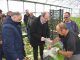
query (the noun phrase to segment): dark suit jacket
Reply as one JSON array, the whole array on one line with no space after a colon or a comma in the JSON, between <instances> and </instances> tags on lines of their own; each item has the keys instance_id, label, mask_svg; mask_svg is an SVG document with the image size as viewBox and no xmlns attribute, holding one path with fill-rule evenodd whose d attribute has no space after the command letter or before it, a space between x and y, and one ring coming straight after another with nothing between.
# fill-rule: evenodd
<instances>
[{"instance_id":1,"label":"dark suit jacket","mask_svg":"<svg viewBox=\"0 0 80 60\"><path fill-rule=\"evenodd\" d=\"M26 15L25 13L24 18L25 19L23 19L26 26L27 26L29 15Z\"/></svg>"},{"instance_id":2,"label":"dark suit jacket","mask_svg":"<svg viewBox=\"0 0 80 60\"><path fill-rule=\"evenodd\" d=\"M45 37L49 38L50 37L50 33L48 25L48 22L47 22L44 24L43 25L40 21L40 15L39 17L35 19L35 21L31 24L30 31L30 41L31 45L35 45L44 44L44 42L41 42L41 37L44 37L47 38Z\"/></svg>"}]
</instances>

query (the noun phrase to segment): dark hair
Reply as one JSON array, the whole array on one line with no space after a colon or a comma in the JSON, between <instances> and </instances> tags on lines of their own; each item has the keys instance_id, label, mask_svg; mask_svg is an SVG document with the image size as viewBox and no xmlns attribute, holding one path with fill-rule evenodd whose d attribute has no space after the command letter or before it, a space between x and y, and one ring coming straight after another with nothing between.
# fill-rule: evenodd
<instances>
[{"instance_id":1,"label":"dark hair","mask_svg":"<svg viewBox=\"0 0 80 60\"><path fill-rule=\"evenodd\" d=\"M67 13L70 17L70 12L64 12Z\"/></svg>"},{"instance_id":2,"label":"dark hair","mask_svg":"<svg viewBox=\"0 0 80 60\"><path fill-rule=\"evenodd\" d=\"M44 12L40 14L43 16L44 17L46 13L47 12Z\"/></svg>"},{"instance_id":3,"label":"dark hair","mask_svg":"<svg viewBox=\"0 0 80 60\"><path fill-rule=\"evenodd\" d=\"M5 13L4 15L3 13L2 17L6 17Z\"/></svg>"},{"instance_id":4,"label":"dark hair","mask_svg":"<svg viewBox=\"0 0 80 60\"><path fill-rule=\"evenodd\" d=\"M17 15L22 15L18 12L13 12L12 16Z\"/></svg>"},{"instance_id":5,"label":"dark hair","mask_svg":"<svg viewBox=\"0 0 80 60\"><path fill-rule=\"evenodd\" d=\"M2 10L0 8L0 13L2 13Z\"/></svg>"}]
</instances>

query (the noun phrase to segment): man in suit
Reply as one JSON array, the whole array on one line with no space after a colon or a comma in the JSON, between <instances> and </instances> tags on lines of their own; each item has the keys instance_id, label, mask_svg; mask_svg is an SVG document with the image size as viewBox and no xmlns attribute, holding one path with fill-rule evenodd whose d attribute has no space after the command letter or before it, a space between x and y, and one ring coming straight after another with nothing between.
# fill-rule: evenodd
<instances>
[{"instance_id":1,"label":"man in suit","mask_svg":"<svg viewBox=\"0 0 80 60\"><path fill-rule=\"evenodd\" d=\"M30 43L33 48L33 50L34 60L38 60L38 46L40 50L40 54L41 60L43 60L43 53L44 47L44 43L45 42L41 41L42 36L43 37L47 38L45 37L49 38L50 36L49 27L48 27L49 13L48 12L44 12L43 14L42 12L42 15L35 19L35 21L31 24L30 29Z\"/></svg>"}]
</instances>

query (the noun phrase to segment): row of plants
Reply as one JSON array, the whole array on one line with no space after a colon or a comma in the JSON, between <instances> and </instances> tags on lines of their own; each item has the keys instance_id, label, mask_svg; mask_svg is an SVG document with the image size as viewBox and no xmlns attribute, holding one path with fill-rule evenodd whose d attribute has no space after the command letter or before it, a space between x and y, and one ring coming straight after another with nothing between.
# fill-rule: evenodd
<instances>
[{"instance_id":1,"label":"row of plants","mask_svg":"<svg viewBox=\"0 0 80 60\"><path fill-rule=\"evenodd\" d=\"M75 21L78 26L78 27L80 31L80 17L71 17L72 20Z\"/></svg>"}]
</instances>

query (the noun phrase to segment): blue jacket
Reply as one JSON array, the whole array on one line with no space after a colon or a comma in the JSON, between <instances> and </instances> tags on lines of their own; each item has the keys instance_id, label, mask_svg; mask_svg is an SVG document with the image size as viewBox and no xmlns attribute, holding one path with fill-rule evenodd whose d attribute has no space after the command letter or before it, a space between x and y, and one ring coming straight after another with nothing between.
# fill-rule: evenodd
<instances>
[{"instance_id":1,"label":"blue jacket","mask_svg":"<svg viewBox=\"0 0 80 60\"><path fill-rule=\"evenodd\" d=\"M6 60L17 60L15 59L19 58L19 60L23 60L24 56L24 46L22 37L21 26L20 27L21 24L17 22L13 22L11 18L9 18L11 17L7 18L5 23L3 24L2 31L3 45L3 51L6 57Z\"/></svg>"},{"instance_id":2,"label":"blue jacket","mask_svg":"<svg viewBox=\"0 0 80 60\"><path fill-rule=\"evenodd\" d=\"M73 21L71 20L70 24L69 22L67 23L65 22L66 25L69 30L74 32L74 33L78 35L79 34L79 30L77 24Z\"/></svg>"}]
</instances>

